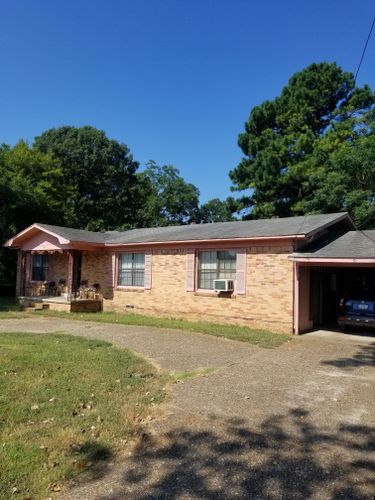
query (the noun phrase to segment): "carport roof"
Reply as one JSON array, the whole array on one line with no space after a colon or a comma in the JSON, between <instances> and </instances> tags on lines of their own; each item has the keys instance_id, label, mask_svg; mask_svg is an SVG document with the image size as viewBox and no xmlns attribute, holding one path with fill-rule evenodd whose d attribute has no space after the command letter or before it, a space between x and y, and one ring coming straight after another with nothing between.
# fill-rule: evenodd
<instances>
[{"instance_id":1,"label":"carport roof","mask_svg":"<svg viewBox=\"0 0 375 500\"><path fill-rule=\"evenodd\" d=\"M291 258L312 259L375 259L375 230L358 231L349 231L344 234L331 233L329 240L324 240L309 248L308 247L302 252L293 253Z\"/></svg>"}]
</instances>

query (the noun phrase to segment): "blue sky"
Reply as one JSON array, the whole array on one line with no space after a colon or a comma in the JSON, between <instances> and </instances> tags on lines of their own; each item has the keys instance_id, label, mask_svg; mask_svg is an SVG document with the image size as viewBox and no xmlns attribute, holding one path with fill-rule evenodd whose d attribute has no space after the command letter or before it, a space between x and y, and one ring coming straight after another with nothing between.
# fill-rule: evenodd
<instances>
[{"instance_id":1,"label":"blue sky","mask_svg":"<svg viewBox=\"0 0 375 500\"><path fill-rule=\"evenodd\" d=\"M131 0L0 0L0 50L2 70L0 80L0 142L14 144L21 138L31 142L35 136L52 127L92 125L105 131L109 137L125 142L141 165L151 158L159 164L172 164L179 169L184 178L200 188L202 202L214 197L224 198L230 194L229 170L235 167L241 158L237 138L252 107L276 96L292 74L313 62L336 61L346 70L355 72L375 10L374 0L283 0ZM375 87L375 34L374 32L357 82Z\"/></svg>"}]
</instances>

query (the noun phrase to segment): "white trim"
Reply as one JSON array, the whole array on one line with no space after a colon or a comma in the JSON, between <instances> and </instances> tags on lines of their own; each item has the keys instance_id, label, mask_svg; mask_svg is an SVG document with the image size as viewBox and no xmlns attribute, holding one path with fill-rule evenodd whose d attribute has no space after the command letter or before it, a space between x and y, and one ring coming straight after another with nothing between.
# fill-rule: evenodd
<instances>
[{"instance_id":1,"label":"white trim","mask_svg":"<svg viewBox=\"0 0 375 500\"><path fill-rule=\"evenodd\" d=\"M184 245L218 243L229 244L252 242L256 241L281 240L297 240L306 239L305 235L300 234L298 235L274 236L268 236L260 237L254 236L255 237L226 238L199 239L191 240L181 240L159 241L142 242L124 243L104 243L104 247L132 247L158 245Z\"/></svg>"},{"instance_id":2,"label":"white trim","mask_svg":"<svg viewBox=\"0 0 375 500\"><path fill-rule=\"evenodd\" d=\"M60 244L69 244L71 240L68 240L53 232L48 230L41 226L37 223L35 223L30 226L29 226L19 233L12 238L6 241L4 245L6 247L11 247L18 238L26 234L32 230L33 229L37 229L56 238Z\"/></svg>"},{"instance_id":3,"label":"white trim","mask_svg":"<svg viewBox=\"0 0 375 500\"><path fill-rule=\"evenodd\" d=\"M375 264L375 258L327 258L303 257L299 257L289 256L288 259L294 262L309 263L339 263L348 263L359 264L364 263L364 264L368 263Z\"/></svg>"}]
</instances>

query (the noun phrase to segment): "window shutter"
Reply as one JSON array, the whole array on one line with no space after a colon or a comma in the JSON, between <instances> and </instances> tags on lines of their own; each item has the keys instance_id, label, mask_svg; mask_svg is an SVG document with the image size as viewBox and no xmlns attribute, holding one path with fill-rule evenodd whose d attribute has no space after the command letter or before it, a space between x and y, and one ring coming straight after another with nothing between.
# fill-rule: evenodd
<instances>
[{"instance_id":1,"label":"window shutter","mask_svg":"<svg viewBox=\"0 0 375 500\"><path fill-rule=\"evenodd\" d=\"M194 287L195 283L195 251L192 249L188 249L187 252L187 274L186 291L191 292L192 292L196 289Z\"/></svg>"},{"instance_id":2,"label":"window shutter","mask_svg":"<svg viewBox=\"0 0 375 500\"><path fill-rule=\"evenodd\" d=\"M247 256L246 252L246 248L241 248L243 249L238 249L237 253L236 266L236 293L242 295L246 294L246 256Z\"/></svg>"},{"instance_id":3,"label":"window shutter","mask_svg":"<svg viewBox=\"0 0 375 500\"><path fill-rule=\"evenodd\" d=\"M109 254L108 258L108 262L107 277L108 278L107 285L112 288L115 287L115 269L116 255L114 252Z\"/></svg>"},{"instance_id":4,"label":"window shutter","mask_svg":"<svg viewBox=\"0 0 375 500\"><path fill-rule=\"evenodd\" d=\"M144 284L144 288L147 289L151 289L152 283L152 253L153 252L149 251L145 253L145 267Z\"/></svg>"}]
</instances>

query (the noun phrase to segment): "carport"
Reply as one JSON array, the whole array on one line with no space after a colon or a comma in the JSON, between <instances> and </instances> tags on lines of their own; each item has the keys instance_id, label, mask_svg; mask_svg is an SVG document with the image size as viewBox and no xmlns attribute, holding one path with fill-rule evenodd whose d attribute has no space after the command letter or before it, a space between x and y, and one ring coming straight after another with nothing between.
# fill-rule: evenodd
<instances>
[{"instance_id":1,"label":"carport","mask_svg":"<svg viewBox=\"0 0 375 500\"><path fill-rule=\"evenodd\" d=\"M330 235L330 239L304 248L292 254L290 258L294 263L294 333L299 334L317 328L333 328L337 327L338 308L340 299L351 290L361 288L375 288L375 231L350 231L343 234Z\"/></svg>"}]
</instances>

